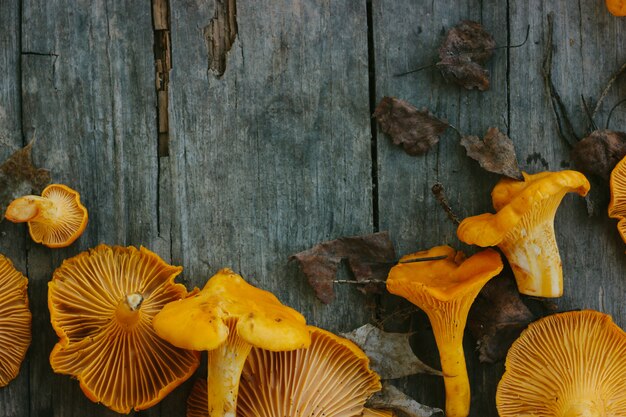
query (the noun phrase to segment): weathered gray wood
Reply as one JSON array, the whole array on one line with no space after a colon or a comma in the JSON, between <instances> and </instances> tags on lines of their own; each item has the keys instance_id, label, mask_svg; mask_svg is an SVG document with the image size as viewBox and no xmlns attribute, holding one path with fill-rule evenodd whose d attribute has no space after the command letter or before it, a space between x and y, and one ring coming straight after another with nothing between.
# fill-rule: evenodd
<instances>
[{"instance_id":1,"label":"weathered gray wood","mask_svg":"<svg viewBox=\"0 0 626 417\"><path fill-rule=\"evenodd\" d=\"M99 243L154 246L158 239L157 220L158 212L157 189L158 183L156 104L154 76L153 34L150 2L102 1L62 2L24 1L22 11L22 77L23 81L24 135L28 137L35 131L39 139L34 152L35 163L51 168L53 180L64 183L78 190L90 213L89 224L83 236L71 248L52 250L29 243L28 261L36 341L31 352L30 384L33 394L30 398L30 414L34 416L112 416L116 414L88 400L82 393L77 383L66 376L54 375L48 362L48 356L57 339L51 328L46 302L48 281L54 269L64 259ZM158 407L144 415L160 415Z\"/></svg>"},{"instance_id":2,"label":"weathered gray wood","mask_svg":"<svg viewBox=\"0 0 626 417\"><path fill-rule=\"evenodd\" d=\"M464 132L483 136L488 126L496 126L509 133L516 145L521 169L531 172L562 169L569 159L567 147L559 141L541 73L547 12L555 9L557 25L555 32L555 82L581 135L586 124L580 94L597 98L606 80L626 59L623 49L624 21L609 16L602 2L583 2L579 5L571 2L511 2L507 13L507 2L464 1L454 5L432 2L382 1L373 1L377 100L386 95L398 96L420 106L426 106ZM432 197L429 187L436 181L443 182L454 210L463 217L491 210L489 192L497 180L496 176L482 172L476 163L466 158L455 134L447 132L438 147L422 158L412 158L393 146L383 134L378 135L380 228L391 231L399 245L400 252L407 252L442 244L469 249L457 241L454 228ZM587 219L583 199L567 197L557 217L557 232L563 256L567 294L558 302L560 309L595 308L613 314L617 322L623 325L626 319L621 300L624 292L623 245L616 233L613 221L602 218ZM468 18L482 23L494 35L499 46L506 45L508 35L514 44L523 39L527 24L531 25L530 39L526 46L511 50L509 66L506 50L497 50L489 65L492 87L487 93L469 92L452 85L446 85L435 69L425 69L421 73L394 79L393 74L434 62L443 33L459 20ZM495 389L502 372L502 364L480 365L468 334L465 343L472 390L472 416L495 416ZM429 405L444 406L443 383L434 377L416 377L400 383L419 400ZM415 350L422 358L437 362L436 348L425 315L416 312L411 319L411 326L417 332ZM407 303L394 298L385 301L385 312L409 307ZM612 92L606 102L615 104L618 95ZM611 126L617 127L620 119L615 115ZM603 106L605 116L609 104Z\"/></svg>"},{"instance_id":3,"label":"weathered gray wood","mask_svg":"<svg viewBox=\"0 0 626 417\"><path fill-rule=\"evenodd\" d=\"M0 5L0 65L3 75L0 79L0 160L3 160L23 145L21 132L20 95L20 24L19 1L2 1ZM22 364L19 375L7 386L0 389L0 416L5 417L28 415L29 405L29 363L33 352L29 352ZM8 222L4 221L0 223L0 253L11 259L17 269L22 273L26 273L26 259L25 236L23 231Z\"/></svg>"},{"instance_id":4,"label":"weathered gray wood","mask_svg":"<svg viewBox=\"0 0 626 417\"><path fill-rule=\"evenodd\" d=\"M239 2L237 6L238 35L226 59L225 73L221 78L210 72L204 30L214 16L217 5L214 1L196 2L175 0L171 2L172 46L170 149L172 192L168 197L174 204L172 226L173 259L186 267L186 279L200 286L219 268L228 266L239 272L254 284L276 293L281 300L303 312L309 322L335 330L347 330L366 321L372 313L366 306L366 298L353 288L339 288L341 302L326 307L316 300L295 265L288 263L288 257L321 241L341 236L372 232L372 213L369 114L367 76L367 32L365 2L287 1Z\"/></svg>"}]
</instances>

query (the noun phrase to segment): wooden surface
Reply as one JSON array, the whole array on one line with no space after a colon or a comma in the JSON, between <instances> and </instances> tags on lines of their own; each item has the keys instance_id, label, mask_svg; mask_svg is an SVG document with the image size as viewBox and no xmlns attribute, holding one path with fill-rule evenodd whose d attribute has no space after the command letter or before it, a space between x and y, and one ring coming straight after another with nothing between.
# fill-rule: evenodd
<instances>
[{"instance_id":1,"label":"wooden surface","mask_svg":"<svg viewBox=\"0 0 626 417\"><path fill-rule=\"evenodd\" d=\"M18 378L0 392L0 416L114 416L113 412L88 400L70 377L52 374L47 358L57 338L50 326L46 300L48 279L62 260L100 243L147 246L184 270L182 281L190 287L203 284L217 269L228 265L259 286L275 292L282 301L302 311L311 324L342 332L371 321L383 322L388 330L415 330L415 352L437 366L436 348L424 316L396 297L364 296L353 287L338 287L338 301L327 307L316 300L289 256L326 239L389 229L399 254L446 243L459 247L454 228L431 196L430 188L437 180L445 185L451 203L462 217L490 210L489 193L498 176L485 173L466 156L453 132L445 134L438 147L422 158L409 157L370 125L371 105L387 94L430 108L464 132L482 136L490 125L508 132L515 142L521 167L530 172L569 166L568 147L559 137L541 71L547 39L547 13L555 12L553 80L581 137L588 127L580 96L596 101L607 80L626 60L626 20L609 16L602 1L476 0L429 2L420 0L324 1L287 0L254 2L170 0L171 71L168 79L167 124L163 118L163 86L155 80L155 44L162 46L163 18L154 26L151 1L2 0L0 6L0 155L3 159L35 136L34 162L51 169L53 180L80 190L91 216L86 233L72 247L54 251L31 243L24 227L0 222L0 248L30 280L29 292L33 317L33 342ZM624 246L604 211L589 219L582 199L568 196L557 214L556 229L564 263L565 295L558 303L559 309L592 308L611 313L618 324L626 327ZM489 63L491 91L466 91L445 82L434 68L400 78L392 74L434 62L443 33L461 19L478 20L494 35L498 46L521 42L530 24L529 40L522 48L497 50ZM480 365L468 334L466 353L473 391L472 416L495 417L494 393L503 365ZM423 404L444 406L442 380L418 375L397 382ZM187 383L154 408L134 415L183 417ZM611 106L626 95L626 75L613 86L595 120L603 126ZM218 36L233 34L232 20L221 33L222 19L233 19L235 9L237 34L232 45ZM626 110L614 113L610 127L624 130ZM214 55L227 48L222 76Z\"/></svg>"}]
</instances>

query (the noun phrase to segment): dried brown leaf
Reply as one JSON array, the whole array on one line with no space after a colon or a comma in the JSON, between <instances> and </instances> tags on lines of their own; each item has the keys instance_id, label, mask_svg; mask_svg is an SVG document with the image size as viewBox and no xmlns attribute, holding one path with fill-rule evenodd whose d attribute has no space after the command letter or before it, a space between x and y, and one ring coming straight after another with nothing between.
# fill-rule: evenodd
<instances>
[{"instance_id":1,"label":"dried brown leaf","mask_svg":"<svg viewBox=\"0 0 626 417\"><path fill-rule=\"evenodd\" d=\"M409 340L411 335L407 333L387 333L370 324L366 324L348 333L342 335L356 344L363 350L370 360L371 368L379 374L382 379L395 379L420 373L436 375L442 375L441 372L434 369L423 363L420 359L416 357L411 348Z\"/></svg>"},{"instance_id":2,"label":"dried brown leaf","mask_svg":"<svg viewBox=\"0 0 626 417\"><path fill-rule=\"evenodd\" d=\"M32 146L32 142L23 148L13 153L0 167L0 213L3 216L9 203L13 200L21 196L34 193L39 194L51 180L49 170L33 167L31 156Z\"/></svg>"},{"instance_id":3,"label":"dried brown leaf","mask_svg":"<svg viewBox=\"0 0 626 417\"><path fill-rule=\"evenodd\" d=\"M396 257L394 248L387 231L367 235L341 238L321 243L308 250L295 254L291 258L297 260L310 285L314 290L317 297L324 303L329 304L334 300L333 282L340 264L343 260L347 261L348 266L357 281L385 280L390 269L395 263ZM364 289L374 291L376 287L368 284Z\"/></svg>"},{"instance_id":4,"label":"dried brown leaf","mask_svg":"<svg viewBox=\"0 0 626 417\"><path fill-rule=\"evenodd\" d=\"M377 106L373 115L381 127L382 131L390 136L394 144L400 146L410 155L416 156L424 154L439 141L439 136L449 127L448 123L436 117L426 109L419 110L408 102L392 97L384 97Z\"/></svg>"},{"instance_id":5,"label":"dried brown leaf","mask_svg":"<svg viewBox=\"0 0 626 417\"><path fill-rule=\"evenodd\" d=\"M468 318L468 326L473 336L477 341L480 362L494 363L505 358L508 350L514 341L527 326L536 317L522 301L514 279L507 275L502 275L490 281L485 286L476 299L470 311Z\"/></svg>"},{"instance_id":6,"label":"dried brown leaf","mask_svg":"<svg viewBox=\"0 0 626 417\"><path fill-rule=\"evenodd\" d=\"M397 413L400 417L443 417L443 411L439 409L426 406L419 403L405 394L393 385L387 383L383 383L382 390L375 394L367 401L366 406L371 408L380 409L387 409L392 410Z\"/></svg>"},{"instance_id":7,"label":"dried brown leaf","mask_svg":"<svg viewBox=\"0 0 626 417\"><path fill-rule=\"evenodd\" d=\"M462 136L460 143L466 149L467 155L478 162L482 168L490 172L504 175L511 178L520 180L524 179L518 164L513 142L507 135L492 127L487 132L482 140L475 136Z\"/></svg>"},{"instance_id":8,"label":"dried brown leaf","mask_svg":"<svg viewBox=\"0 0 626 417\"><path fill-rule=\"evenodd\" d=\"M576 143L571 152L571 157L576 167L585 173L595 175L607 181L609 180L611 172L618 162L626 156L626 133L603 129L594 131L589 135Z\"/></svg>"},{"instance_id":9,"label":"dried brown leaf","mask_svg":"<svg viewBox=\"0 0 626 417\"><path fill-rule=\"evenodd\" d=\"M436 65L446 80L454 82L467 89L476 88L481 91L489 90L489 73L483 66L491 57L496 44L494 39L484 28L480 23L466 20L460 22L446 33L446 37L439 49L440 60Z\"/></svg>"}]
</instances>

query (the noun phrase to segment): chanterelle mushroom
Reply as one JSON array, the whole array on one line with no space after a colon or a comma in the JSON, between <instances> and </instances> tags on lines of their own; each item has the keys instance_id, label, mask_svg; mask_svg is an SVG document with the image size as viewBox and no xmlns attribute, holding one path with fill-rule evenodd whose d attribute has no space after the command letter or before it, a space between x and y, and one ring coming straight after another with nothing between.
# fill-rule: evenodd
<instances>
[{"instance_id":1,"label":"chanterelle mushroom","mask_svg":"<svg viewBox=\"0 0 626 417\"><path fill-rule=\"evenodd\" d=\"M404 297L423 310L428 316L431 323L439 351L446 390L446 417L465 417L469 414L470 404L470 389L462 342L464 330L471 305L481 289L488 281L502 270L503 266L499 253L489 248L466 259L463 254L448 246L439 246L426 251L414 253L403 257L402 261L418 258L448 256L444 259L417 263L400 263L391 269L386 285L389 292Z\"/></svg>"},{"instance_id":2,"label":"chanterelle mushroom","mask_svg":"<svg viewBox=\"0 0 626 417\"><path fill-rule=\"evenodd\" d=\"M513 270L519 290L522 294L543 297L560 297L563 292L562 266L554 231L554 219L558 206L567 192L575 192L583 196L587 194L590 184L583 174L575 171L568 170L557 172L545 172L532 175L524 173L524 181L502 179L492 190L492 199L496 214L487 213L463 219L456 233L461 241L483 247L498 246L506 256Z\"/></svg>"},{"instance_id":3,"label":"chanterelle mushroom","mask_svg":"<svg viewBox=\"0 0 626 417\"><path fill-rule=\"evenodd\" d=\"M257 347L273 351L295 350L309 346L311 339L303 316L296 311L281 304L273 294L250 285L239 275L228 269L223 269L210 279L199 293L188 298L168 304L154 319L153 325L158 335L178 347L200 351L208 351L208 403L210 417L235 417L240 376L247 357L253 347Z\"/></svg>"},{"instance_id":4,"label":"chanterelle mushroom","mask_svg":"<svg viewBox=\"0 0 626 417\"><path fill-rule=\"evenodd\" d=\"M381 388L378 375L369 368L369 361L366 355L350 341L318 328L309 326L311 333L311 343L308 348L290 351L274 352L258 348L252 349L243 369L239 391L237 417L348 417L365 416L369 417L394 416L389 412L364 409L365 400ZM188 401L187 417L208 417L207 404L207 383L196 383Z\"/></svg>"},{"instance_id":5,"label":"chanterelle mushroom","mask_svg":"<svg viewBox=\"0 0 626 417\"><path fill-rule=\"evenodd\" d=\"M48 303L53 327L60 339L49 357L54 372L72 375L80 381L80 387L90 400L100 402L118 413L129 413L131 409L143 410L157 403L192 374L199 364L199 353L178 348L159 338L152 328L153 317L166 303L186 297L187 292L184 286L173 281L183 268L169 265L155 254L144 248L100 246L64 261L55 272L49 284Z\"/></svg>"},{"instance_id":6,"label":"chanterelle mushroom","mask_svg":"<svg viewBox=\"0 0 626 417\"><path fill-rule=\"evenodd\" d=\"M66 247L75 241L83 232L87 224L88 216L86 208L81 204L79 193L64 185L58 184L52 184L44 189L41 196L30 195L21 197L11 202L6 211L5 216L8 220L17 223L28 222L28 226L31 237L36 242L52 248Z\"/></svg>"},{"instance_id":7,"label":"chanterelle mushroom","mask_svg":"<svg viewBox=\"0 0 626 417\"><path fill-rule=\"evenodd\" d=\"M530 325L509 350L505 364L506 370L498 386L496 400L499 416L504 417L535 416L550 417L611 417L626 416L626 333L613 323L610 316L594 311L589 310L555 314L542 319Z\"/></svg>"},{"instance_id":8,"label":"chanterelle mushroom","mask_svg":"<svg viewBox=\"0 0 626 417\"><path fill-rule=\"evenodd\" d=\"M16 377L31 341L31 315L28 303L27 288L28 282L27 278L15 269L11 261L0 254L0 387L5 386Z\"/></svg>"},{"instance_id":9,"label":"chanterelle mushroom","mask_svg":"<svg viewBox=\"0 0 626 417\"><path fill-rule=\"evenodd\" d=\"M608 208L608 216L619 220L617 227L623 241L626 242L626 157L618 163L612 171L610 177L610 194L611 198Z\"/></svg>"}]
</instances>

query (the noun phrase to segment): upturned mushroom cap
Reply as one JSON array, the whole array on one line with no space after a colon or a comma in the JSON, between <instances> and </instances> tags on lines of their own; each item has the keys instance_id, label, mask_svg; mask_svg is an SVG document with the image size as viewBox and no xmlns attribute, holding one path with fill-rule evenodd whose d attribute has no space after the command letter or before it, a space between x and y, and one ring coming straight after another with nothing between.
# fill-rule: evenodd
<instances>
[{"instance_id":1,"label":"upturned mushroom cap","mask_svg":"<svg viewBox=\"0 0 626 417\"><path fill-rule=\"evenodd\" d=\"M18 375L19 369L31 341L31 321L32 317L29 309L27 291L28 279L14 268L12 262L1 254L0 256L0 373L0 387L4 387Z\"/></svg>"},{"instance_id":2,"label":"upturned mushroom cap","mask_svg":"<svg viewBox=\"0 0 626 417\"><path fill-rule=\"evenodd\" d=\"M361 415L363 417L395 417L395 415L392 411L388 410L384 410L372 409L366 408Z\"/></svg>"},{"instance_id":3,"label":"upturned mushroom cap","mask_svg":"<svg viewBox=\"0 0 626 417\"><path fill-rule=\"evenodd\" d=\"M482 287L502 270L503 266L499 253L491 249L484 250L466 259L462 252L458 252L448 246L441 246L402 257L402 261L419 258L446 256L445 259L415 263L400 263L391 269L386 284L389 292L404 297L423 310L429 316L439 351L446 390L446 415L450 417L465 417L469 414L470 400L470 389L462 343L464 329L470 307Z\"/></svg>"},{"instance_id":4,"label":"upturned mushroom cap","mask_svg":"<svg viewBox=\"0 0 626 417\"><path fill-rule=\"evenodd\" d=\"M86 227L88 219L87 209L81 204L79 193L64 185L58 184L51 184L43 190L41 197L37 196L23 196L10 203L5 214L6 219L16 223L27 222L31 238L36 242L52 248L66 247L72 243L82 234Z\"/></svg>"},{"instance_id":5,"label":"upturned mushroom cap","mask_svg":"<svg viewBox=\"0 0 626 417\"><path fill-rule=\"evenodd\" d=\"M222 269L206 283L205 287L198 293L188 298L168 304L155 318L153 324L156 331L160 336L176 346L198 351L213 350L225 342L229 335L228 321L233 320L238 336L253 346L273 351L298 349L309 345L310 337L304 317L295 310L282 304L272 293L257 288L249 284L239 275L228 269Z\"/></svg>"},{"instance_id":6,"label":"upturned mushroom cap","mask_svg":"<svg viewBox=\"0 0 626 417\"><path fill-rule=\"evenodd\" d=\"M610 13L616 16L626 16L626 1L624 0L606 0L606 6Z\"/></svg>"},{"instance_id":7,"label":"upturned mushroom cap","mask_svg":"<svg viewBox=\"0 0 626 417\"><path fill-rule=\"evenodd\" d=\"M379 391L381 387L378 375L369 368L369 359L354 343L321 329L309 326L312 341L309 348L286 352L272 352L257 348L252 350L244 367L241 380L238 408L238 417L284 417L320 417L324 416L345 417L359 416L363 411L365 402L374 392Z\"/></svg>"},{"instance_id":8,"label":"upturned mushroom cap","mask_svg":"<svg viewBox=\"0 0 626 417\"><path fill-rule=\"evenodd\" d=\"M502 179L492 190L492 201L497 214L486 213L464 219L458 227L457 234L460 240L466 243L485 247L498 245L509 261L514 273L521 293L529 295L547 297L558 297L562 295L562 273L561 262L554 232L554 219L558 206L566 193L575 192L582 196L586 195L590 187L589 183L583 174L575 171L562 171L558 172L545 172L532 175L524 173L524 181Z\"/></svg>"},{"instance_id":9,"label":"upturned mushroom cap","mask_svg":"<svg viewBox=\"0 0 626 417\"><path fill-rule=\"evenodd\" d=\"M175 347L157 336L152 327L153 316L167 303L185 297L187 292L184 286L173 281L183 268L169 265L155 254L145 248L100 246L64 261L55 272L49 284L48 301L52 325L60 339L49 357L54 372L71 375L78 379L84 394L94 402L100 402L118 413L128 413L131 409L142 410L155 404L192 374L198 366L200 354Z\"/></svg>"},{"instance_id":10,"label":"upturned mushroom cap","mask_svg":"<svg viewBox=\"0 0 626 417\"><path fill-rule=\"evenodd\" d=\"M621 237L626 244L626 157L617 164L611 173L610 180L610 202L608 208L608 216L619 220L617 227Z\"/></svg>"},{"instance_id":11,"label":"upturned mushroom cap","mask_svg":"<svg viewBox=\"0 0 626 417\"><path fill-rule=\"evenodd\" d=\"M551 315L530 325L509 350L505 364L506 370L498 386L496 400L500 417L527 416L584 417L609 417L626 416L626 333L613 323L610 316L594 311L588 310Z\"/></svg>"}]
</instances>

